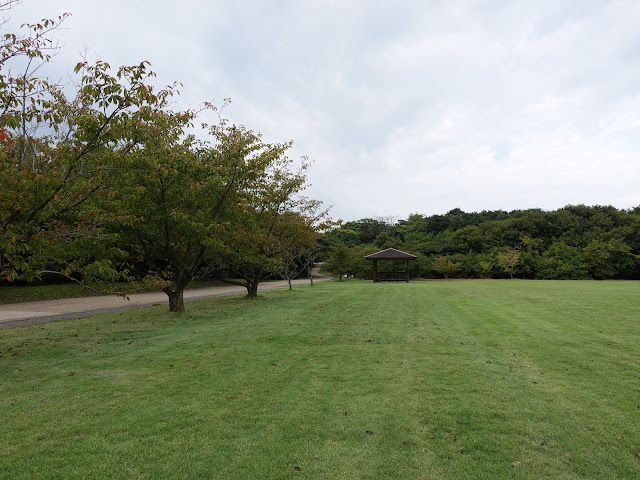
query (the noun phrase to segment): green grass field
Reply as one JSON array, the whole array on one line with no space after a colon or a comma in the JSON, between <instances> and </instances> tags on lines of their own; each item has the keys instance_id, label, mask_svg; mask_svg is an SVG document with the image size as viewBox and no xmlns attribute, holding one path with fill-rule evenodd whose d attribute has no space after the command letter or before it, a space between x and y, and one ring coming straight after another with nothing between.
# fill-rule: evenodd
<instances>
[{"instance_id":1,"label":"green grass field","mask_svg":"<svg viewBox=\"0 0 640 480\"><path fill-rule=\"evenodd\" d=\"M185 314L171 314L161 307L0 331L0 417L2 421L0 472L1 479L61 478L66 479L200 479L302 478L309 479L540 479L640 479L640 282L516 281L438 281L403 284L373 284L369 282L332 282L267 293L255 302L236 295L189 303Z\"/></svg>"}]
</instances>

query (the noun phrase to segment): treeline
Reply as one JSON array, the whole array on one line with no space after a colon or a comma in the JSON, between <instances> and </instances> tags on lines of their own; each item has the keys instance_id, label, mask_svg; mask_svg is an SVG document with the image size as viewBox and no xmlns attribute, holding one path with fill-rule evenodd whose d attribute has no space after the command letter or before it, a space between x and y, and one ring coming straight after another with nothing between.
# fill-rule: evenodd
<instances>
[{"instance_id":1,"label":"treeline","mask_svg":"<svg viewBox=\"0 0 640 480\"><path fill-rule=\"evenodd\" d=\"M502 278L515 277L533 279L640 279L640 206L630 210L620 210L610 206L570 205L554 211L530 210L465 212L457 208L443 215L426 216L415 214L395 223L369 218L345 223L323 237L324 252L328 267L334 272L348 273L363 278L370 278L371 266L363 257L390 246L419 256L411 266L412 277L433 278L451 277L468 278Z\"/></svg>"},{"instance_id":2,"label":"treeline","mask_svg":"<svg viewBox=\"0 0 640 480\"><path fill-rule=\"evenodd\" d=\"M25 27L23 33L1 35L0 47L0 273L4 283L35 281L54 274L102 291L154 286L168 294L171 311L183 311L183 290L194 279L211 276L246 287L249 296L255 296L259 282L277 274L289 279L311 263L318 248L318 230L324 227L328 215L319 202L300 195L307 186L306 161L294 162L286 155L292 143L268 144L253 130L226 122L215 106L206 103L201 109L177 111L173 107L178 85L157 89L151 84L154 76L147 63L113 69L104 61L78 63L73 86L61 86L40 75L56 50L49 34L65 20L66 15ZM213 124L198 124L203 115L216 119Z\"/></svg>"}]
</instances>

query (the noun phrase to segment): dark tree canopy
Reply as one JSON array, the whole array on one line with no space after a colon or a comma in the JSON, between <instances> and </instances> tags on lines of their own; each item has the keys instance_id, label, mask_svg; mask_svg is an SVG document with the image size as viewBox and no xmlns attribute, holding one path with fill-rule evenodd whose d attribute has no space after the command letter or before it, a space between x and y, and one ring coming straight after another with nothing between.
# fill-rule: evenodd
<instances>
[{"instance_id":1,"label":"dark tree canopy","mask_svg":"<svg viewBox=\"0 0 640 480\"><path fill-rule=\"evenodd\" d=\"M336 246L341 244L349 247L350 255L339 249L342 258L350 257L352 261L342 260L340 265L350 264L351 273L366 279L370 274L366 265L359 267L357 257L374 249L392 247L421 254L419 260L412 265L412 275L428 278L443 275L473 278L495 277L548 278L625 278L640 279L640 207L624 210L609 206L569 205L554 211L536 209L505 211L485 211L468 213L456 208L443 215L426 216L415 213L393 225L384 225L373 239L370 219L349 222L325 235L322 241L326 253L337 252ZM457 269L447 270L449 265L458 265Z\"/></svg>"}]
</instances>

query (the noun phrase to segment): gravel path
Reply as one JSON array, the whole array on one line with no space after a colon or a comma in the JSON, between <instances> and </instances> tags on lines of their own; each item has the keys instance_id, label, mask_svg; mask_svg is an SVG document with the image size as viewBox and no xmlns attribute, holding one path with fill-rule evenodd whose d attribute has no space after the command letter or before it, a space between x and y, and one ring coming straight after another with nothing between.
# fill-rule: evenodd
<instances>
[{"instance_id":1,"label":"gravel path","mask_svg":"<svg viewBox=\"0 0 640 480\"><path fill-rule=\"evenodd\" d=\"M168 297L163 291L133 294L127 299L113 295L31 302L14 304L0 305L0 328L12 328L45 323L54 319L75 318L101 313L105 313L144 308L153 305L164 304L168 305ZM238 286L224 286L185 290L184 295L185 302L211 297L246 293L246 288ZM288 283L284 281L273 281L259 284L259 291L288 287ZM322 275L314 275L314 282L327 281L330 277ZM309 284L309 279L293 280L293 285L302 285Z\"/></svg>"}]
</instances>

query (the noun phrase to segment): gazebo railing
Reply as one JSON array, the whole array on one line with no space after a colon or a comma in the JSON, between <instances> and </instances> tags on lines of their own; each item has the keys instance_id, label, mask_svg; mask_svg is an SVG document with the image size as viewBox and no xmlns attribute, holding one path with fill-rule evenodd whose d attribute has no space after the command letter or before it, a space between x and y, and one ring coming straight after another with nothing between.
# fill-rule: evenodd
<instances>
[{"instance_id":1,"label":"gazebo railing","mask_svg":"<svg viewBox=\"0 0 640 480\"><path fill-rule=\"evenodd\" d=\"M396 281L397 282L407 282L407 276L406 271L378 271L376 277L376 281L381 282L387 281L388 282Z\"/></svg>"}]
</instances>

